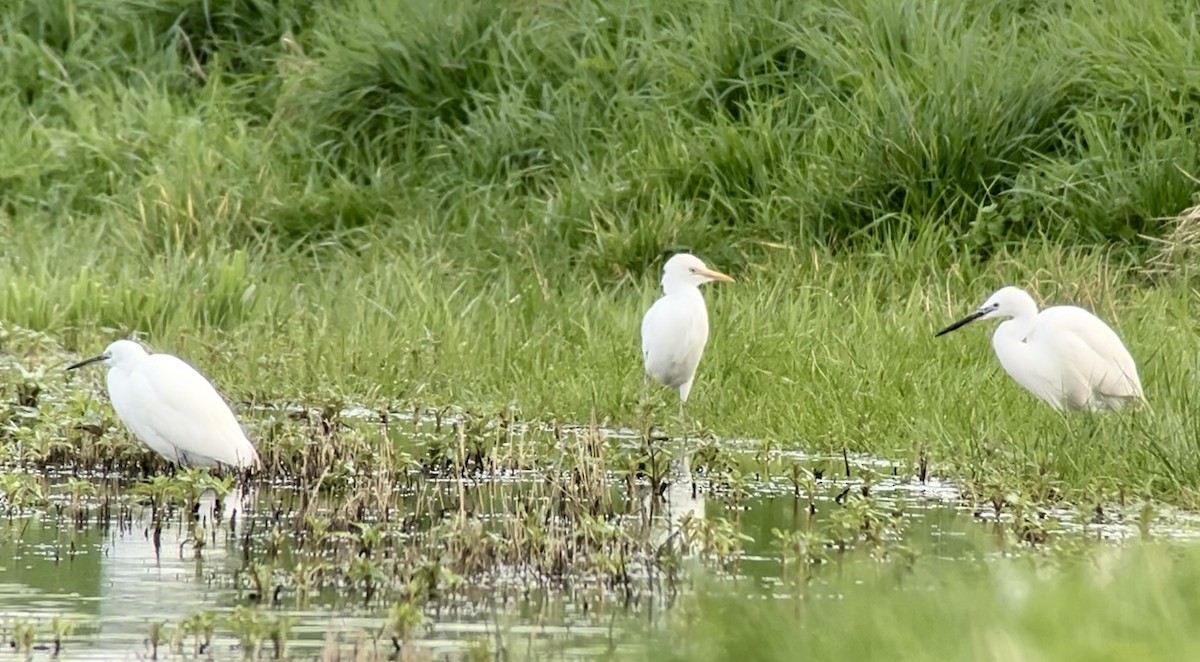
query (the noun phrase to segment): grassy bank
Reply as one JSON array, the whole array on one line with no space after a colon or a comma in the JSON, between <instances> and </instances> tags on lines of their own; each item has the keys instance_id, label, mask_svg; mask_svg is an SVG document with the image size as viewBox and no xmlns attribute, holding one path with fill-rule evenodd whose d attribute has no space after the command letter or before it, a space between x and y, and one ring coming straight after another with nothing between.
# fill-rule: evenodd
<instances>
[{"instance_id":1,"label":"grassy bank","mask_svg":"<svg viewBox=\"0 0 1200 662\"><path fill-rule=\"evenodd\" d=\"M970 478L985 497L1021 486L1036 500L1066 495L1103 500L1142 494L1192 501L1196 472L1194 297L1184 284L1148 288L1111 269L1099 254L1030 249L971 273L898 268L895 258L863 255L841 258L793 253L730 265L740 282L710 289L713 335L688 412L716 435L758 438L778 446L837 453L843 448L915 462L926 451L936 471ZM642 384L637 331L640 314L655 295L654 283L607 289L576 283L559 284L546 299L536 277L511 271L457 273L452 264L428 260L419 263L384 246L326 261L317 274L291 263L247 260L244 275L227 275L225 309L214 310L212 323L195 316L215 299L199 293L216 281L200 266L179 264L179 284L132 272L124 282L135 287L118 290L94 280L39 281L33 273L17 279L4 303L9 320L49 328L52 336L83 353L97 353L109 339L134 329L152 329L147 339L155 348L187 355L236 402L347 402L378 406L459 406L487 417L514 406L522 417L637 426L642 416L637 403ZM983 328L934 339L934 330L980 305L997 283L1026 284L1044 300L1077 302L1095 309L1118 329L1139 361L1151 408L1128 417L1060 416L1023 391L1000 369ZM147 326L71 324L68 311L92 309L148 315ZM654 418L674 431L674 394L656 388ZM49 364L43 379L61 383L70 378ZM85 377L98 385L102 372Z\"/></svg>"},{"instance_id":2,"label":"grassy bank","mask_svg":"<svg viewBox=\"0 0 1200 662\"><path fill-rule=\"evenodd\" d=\"M525 417L637 422L637 319L654 296L663 250L689 247L740 281L708 292L715 332L689 409L715 433L819 450L851 449L905 458L927 451L936 469L968 477L984 492L1019 484L1033 496L1141 493L1190 502L1196 481L1194 297L1185 274L1150 282L1134 270L1156 247L1139 236L1163 234L1162 220L1189 205L1197 169L1197 26L1178 19L1187 3L1159 0L1137 8L1115 0L1075 6L976 0L958 6L857 2L449 3L299 0L143 1L64 0L8 3L0 12L0 321L48 333L70 350L92 354L114 337L140 332L155 348L185 354L238 402L287 400L456 405L487 413L516 405ZM1057 416L1026 396L1001 373L980 330L934 341L931 334L1006 282L1030 286L1042 301L1088 304L1115 325L1140 361L1153 412L1101 422Z\"/></svg>"}]
</instances>

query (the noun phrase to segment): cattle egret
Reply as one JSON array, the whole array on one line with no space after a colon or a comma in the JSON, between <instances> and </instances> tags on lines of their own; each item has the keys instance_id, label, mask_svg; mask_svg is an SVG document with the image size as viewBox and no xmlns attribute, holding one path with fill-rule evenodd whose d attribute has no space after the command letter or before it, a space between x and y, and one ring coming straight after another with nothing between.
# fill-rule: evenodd
<instances>
[{"instance_id":1,"label":"cattle egret","mask_svg":"<svg viewBox=\"0 0 1200 662\"><path fill-rule=\"evenodd\" d=\"M150 354L137 342L118 340L109 345L103 354L67 367L72 370L96 363L108 364L107 387L111 402L118 416L139 440L168 460L182 466L230 467L238 469L251 469L259 467L259 457L229 407L207 379L187 363L169 354Z\"/></svg>"},{"instance_id":2,"label":"cattle egret","mask_svg":"<svg viewBox=\"0 0 1200 662\"><path fill-rule=\"evenodd\" d=\"M1117 410L1128 402L1143 400L1143 393L1134 361L1118 336L1108 325L1087 310L1073 306L1054 306L1040 312L1033 298L1021 289L1010 286L996 291L977 311L937 333L941 336L977 320L996 318L1009 318L995 329L992 340L995 353L1006 372L1023 387L1058 410Z\"/></svg>"},{"instance_id":3,"label":"cattle egret","mask_svg":"<svg viewBox=\"0 0 1200 662\"><path fill-rule=\"evenodd\" d=\"M646 375L666 386L677 390L680 401L680 416L682 421L684 404L688 398L708 337L708 318L705 302L699 288L702 284L713 281L734 282L731 277L710 269L698 258L689 254L677 254L668 260L664 266L662 280L663 296L657 300L645 314L641 325L642 349Z\"/></svg>"}]
</instances>

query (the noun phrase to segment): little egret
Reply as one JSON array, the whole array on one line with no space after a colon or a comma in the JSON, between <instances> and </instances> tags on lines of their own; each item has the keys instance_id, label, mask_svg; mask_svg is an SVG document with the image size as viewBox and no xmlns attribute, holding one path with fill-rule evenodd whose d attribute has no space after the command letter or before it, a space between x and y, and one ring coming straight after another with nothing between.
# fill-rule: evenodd
<instances>
[{"instance_id":1,"label":"little egret","mask_svg":"<svg viewBox=\"0 0 1200 662\"><path fill-rule=\"evenodd\" d=\"M666 386L677 390L680 400L680 416L682 421L684 404L688 398L708 337L708 319L705 301L698 287L712 281L733 282L731 277L710 269L698 258L689 254L677 254L669 259L664 266L662 281L663 296L657 300L645 314L641 325L642 349L646 375Z\"/></svg>"},{"instance_id":2,"label":"little egret","mask_svg":"<svg viewBox=\"0 0 1200 662\"><path fill-rule=\"evenodd\" d=\"M182 466L230 467L238 469L257 469L260 463L258 455L227 404L208 380L190 365L174 356L160 353L150 354L137 342L118 340L109 345L103 354L69 366L66 370L73 370L95 363L108 363L107 386L111 402L118 416L139 440L168 460Z\"/></svg>"},{"instance_id":3,"label":"little egret","mask_svg":"<svg viewBox=\"0 0 1200 662\"><path fill-rule=\"evenodd\" d=\"M1118 336L1107 324L1085 309L1074 306L1052 306L1040 312L1032 297L1020 288L1009 286L996 291L977 311L937 333L941 336L977 320L996 318L1009 318L995 329L992 341L995 353L1006 372L1023 387L1058 410L1118 410L1128 402L1143 400L1142 389L1134 361Z\"/></svg>"}]
</instances>

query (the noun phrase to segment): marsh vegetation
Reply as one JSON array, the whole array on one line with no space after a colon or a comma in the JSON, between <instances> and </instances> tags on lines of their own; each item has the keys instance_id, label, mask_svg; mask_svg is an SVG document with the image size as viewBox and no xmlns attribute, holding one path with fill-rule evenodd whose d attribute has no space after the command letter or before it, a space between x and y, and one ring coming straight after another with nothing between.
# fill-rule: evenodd
<instances>
[{"instance_id":1,"label":"marsh vegetation","mask_svg":"<svg viewBox=\"0 0 1200 662\"><path fill-rule=\"evenodd\" d=\"M75 582L105 553L136 548L150 568L170 568L182 610L154 625L126 623L120 649L177 654L319 654L329 629L341 654L441 653L439 640L467 658L583 655L564 630L534 638L531 627L577 628L589 654L665 650L681 657L721 659L742 648L871 658L1015 657L1186 653L1195 647L1188 516L1200 498L1194 217L1200 100L1194 9L1182 0L1083 3L710 0L551 2L316 0L16 0L0 4L0 550L0 586L31 586L30 566ZM1002 284L1021 285L1043 302L1089 306L1119 332L1137 361L1151 409L1127 417L1064 416L1041 406L999 371L983 331L931 337ZM195 363L235 405L267 468L253 483L171 469L131 440L112 417L97 374L65 375L61 368L129 335ZM687 248L739 282L707 293L713 333L689 405L696 490L711 508L657 538L678 436L669 392L640 403L637 321L655 295L664 252ZM65 646L103 656L103 617L80 606L105 602L77 582L40 589L45 610L0 592L0 627L17 655ZM946 552L920 500L936 500L970 543ZM188 559L186 581L165 560ZM537 653L512 644L539 638Z\"/></svg>"}]
</instances>

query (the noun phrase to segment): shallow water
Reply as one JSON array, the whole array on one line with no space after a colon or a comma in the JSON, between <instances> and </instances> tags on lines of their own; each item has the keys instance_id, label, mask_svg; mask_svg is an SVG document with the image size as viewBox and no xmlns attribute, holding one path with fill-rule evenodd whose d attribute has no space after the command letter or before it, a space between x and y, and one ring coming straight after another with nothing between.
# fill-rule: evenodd
<instances>
[{"instance_id":1,"label":"shallow water","mask_svg":"<svg viewBox=\"0 0 1200 662\"><path fill-rule=\"evenodd\" d=\"M6 642L20 639L22 627L37 626L33 656L51 655L53 618L66 619L76 626L62 642L60 659L169 658L241 659L247 652L235 628L258 645L261 658L273 658L272 629L282 633L287 658L386 658L394 653L390 609L433 586L429 597L413 603L426 619L406 640L408 658L460 659L473 647L525 659L594 659L637 645L622 634L624 623L655 623L700 571L736 579L749 589L790 590L784 559L799 539L818 562L802 563L811 595L836 598L839 568L857 564L884 568L918 556L936 563L976 562L986 554L1020 552L1012 540L1012 512L994 513L965 502L953 485L931 478L921 482L898 463L867 457L825 458L775 451L757 459L761 466L839 466L802 490L789 476L752 471L737 482L711 478L703 465L687 481L678 475L658 500L645 484L605 468L600 491L563 496L587 481L577 475L558 482L557 473L585 472L586 466L500 470L465 477L412 470L403 481L381 481L368 471L336 490L325 484L252 484L220 501L205 493L193 518L182 504L155 509L129 496L137 479L120 476L56 476L39 473L32 478L50 500L35 508L16 508L0 499L9 516L0 523L0 632ZM1200 523L1191 515L1158 510L1152 522L1139 524L1140 510L1109 508L1102 519L1068 510L1040 510L1029 516L1055 536L1110 540L1148 534L1189 539L1200 535ZM441 437L411 420L415 428L385 432L418 457ZM193 626L207 613L213 625L212 641L198 655L201 629ZM537 432L578 443L584 427ZM758 453L753 442L721 442L733 455ZM598 431L610 443L635 440L635 431ZM300 590L301 568L319 568L309 590ZM71 498L81 479L93 484L86 498ZM415 590L412 583L430 571L438 577ZM805 535L784 546L779 538L797 531ZM154 624L161 625L157 650L150 644ZM344 412L347 418L370 419L365 412Z\"/></svg>"}]
</instances>

